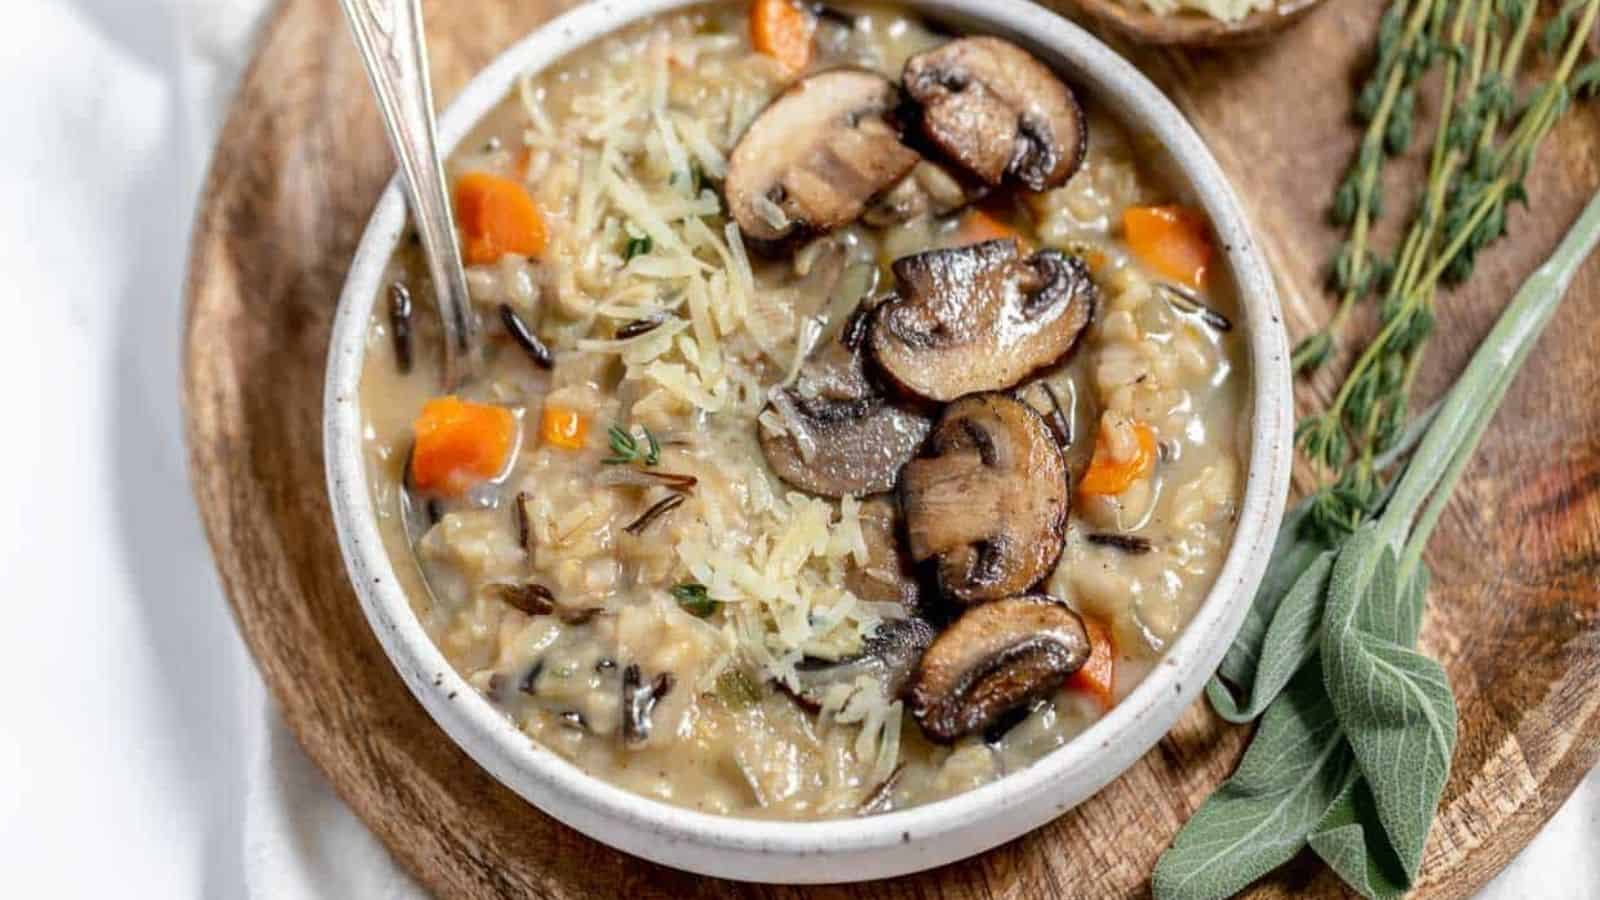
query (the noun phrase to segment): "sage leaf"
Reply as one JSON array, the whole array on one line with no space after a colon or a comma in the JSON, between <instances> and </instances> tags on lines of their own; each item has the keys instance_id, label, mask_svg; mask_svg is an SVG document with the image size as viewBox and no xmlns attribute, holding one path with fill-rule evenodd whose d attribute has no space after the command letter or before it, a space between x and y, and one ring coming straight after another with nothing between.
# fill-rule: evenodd
<instances>
[{"instance_id":1,"label":"sage leaf","mask_svg":"<svg viewBox=\"0 0 1600 900\"><path fill-rule=\"evenodd\" d=\"M1378 632L1399 636L1402 619L1374 611L1399 605L1393 550L1380 542L1380 529L1371 523L1356 532L1340 555L1331 578L1321 652L1324 685L1342 729L1371 788L1378 818L1409 880L1420 870L1423 847L1449 771L1457 736L1456 707L1445 672L1438 663Z\"/></svg>"},{"instance_id":2,"label":"sage leaf","mask_svg":"<svg viewBox=\"0 0 1600 900\"><path fill-rule=\"evenodd\" d=\"M1398 561L1392 549L1381 546L1376 550L1377 560L1363 600L1355 608L1354 627L1366 633L1399 643L1404 633L1408 611L1403 610L1398 588ZM1407 647L1415 641L1405 641Z\"/></svg>"},{"instance_id":3,"label":"sage leaf","mask_svg":"<svg viewBox=\"0 0 1600 900\"><path fill-rule=\"evenodd\" d=\"M1372 786L1379 818L1408 875L1414 879L1420 869L1424 846L1449 771L1457 737L1456 704L1443 666L1414 650L1367 634L1356 633L1348 650L1349 659L1327 664L1328 679L1339 684L1333 703L1362 769Z\"/></svg>"},{"instance_id":4,"label":"sage leaf","mask_svg":"<svg viewBox=\"0 0 1600 900\"><path fill-rule=\"evenodd\" d=\"M1406 587L1406 595L1400 608L1405 612L1405 617L1399 622L1395 638L1396 642L1406 646L1414 646L1421 631L1422 616L1425 608L1427 593L1431 584L1431 572L1425 564L1419 562Z\"/></svg>"},{"instance_id":5,"label":"sage leaf","mask_svg":"<svg viewBox=\"0 0 1600 900\"><path fill-rule=\"evenodd\" d=\"M1265 638L1278 607L1306 569L1325 548L1320 541L1309 535L1308 529L1302 527L1310 515L1314 504L1312 498L1306 498L1295 505L1287 514L1281 527L1261 583L1243 622L1208 689L1213 705L1223 717L1235 722L1217 704L1219 696L1225 697L1229 709L1237 709L1225 682L1245 688L1253 683Z\"/></svg>"},{"instance_id":6,"label":"sage leaf","mask_svg":"<svg viewBox=\"0 0 1600 900\"><path fill-rule=\"evenodd\" d=\"M1276 609L1263 640L1252 683L1248 685L1248 705L1240 706L1231 692L1215 678L1207 685L1207 694L1216 713L1227 721L1241 724L1259 717L1299 670L1314 656L1319 644L1324 603L1335 555L1332 551L1322 551L1303 571Z\"/></svg>"},{"instance_id":7,"label":"sage leaf","mask_svg":"<svg viewBox=\"0 0 1600 900\"><path fill-rule=\"evenodd\" d=\"M1354 777L1308 839L1310 847L1347 885L1370 900L1385 900L1402 896L1410 888L1411 883L1381 828L1376 825L1378 817L1370 787L1364 778Z\"/></svg>"},{"instance_id":8,"label":"sage leaf","mask_svg":"<svg viewBox=\"0 0 1600 900\"><path fill-rule=\"evenodd\" d=\"M1151 881L1156 900L1206 900L1231 896L1264 874L1289 860L1306 845L1307 837L1355 776L1354 757L1344 738L1315 666L1306 668L1268 709L1236 772L1195 813L1157 863Z\"/></svg>"}]
</instances>

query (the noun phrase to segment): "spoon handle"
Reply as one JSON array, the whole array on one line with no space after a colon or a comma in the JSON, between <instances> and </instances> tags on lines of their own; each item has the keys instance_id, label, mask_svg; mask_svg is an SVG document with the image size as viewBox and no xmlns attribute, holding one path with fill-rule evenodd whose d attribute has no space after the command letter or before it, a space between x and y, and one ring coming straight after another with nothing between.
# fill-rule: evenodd
<instances>
[{"instance_id":1,"label":"spoon handle","mask_svg":"<svg viewBox=\"0 0 1600 900\"><path fill-rule=\"evenodd\" d=\"M446 390L453 390L474 374L478 363L476 325L461 260L460 248L438 147L420 0L340 0L373 88L402 175L402 179L434 287L444 338L444 379Z\"/></svg>"}]
</instances>

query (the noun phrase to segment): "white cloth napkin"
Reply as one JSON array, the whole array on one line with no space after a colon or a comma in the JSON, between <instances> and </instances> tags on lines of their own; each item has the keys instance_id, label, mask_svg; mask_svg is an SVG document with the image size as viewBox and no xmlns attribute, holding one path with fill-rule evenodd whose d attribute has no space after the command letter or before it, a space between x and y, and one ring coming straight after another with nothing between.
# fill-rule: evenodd
<instances>
[{"instance_id":1,"label":"white cloth napkin","mask_svg":"<svg viewBox=\"0 0 1600 900\"><path fill-rule=\"evenodd\" d=\"M189 496L177 395L182 282L191 212L217 128L269 0L11 0L0 34L0 289L7 327L0 341L0 382L10 388L0 407L0 597L7 615L0 636L6 688L0 759L0 895L26 897L243 897L277 900L416 897L422 894L333 793L285 731L246 656L220 593ZM1600 898L1600 776L1592 776L1549 828L1489 890L1492 898Z\"/></svg>"}]
</instances>

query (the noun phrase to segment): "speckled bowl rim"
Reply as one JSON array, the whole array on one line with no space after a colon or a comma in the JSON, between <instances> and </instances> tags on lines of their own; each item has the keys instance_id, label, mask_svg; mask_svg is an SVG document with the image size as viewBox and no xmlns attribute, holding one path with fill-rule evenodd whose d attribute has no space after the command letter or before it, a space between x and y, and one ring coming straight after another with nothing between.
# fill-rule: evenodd
<instances>
[{"instance_id":1,"label":"speckled bowl rim","mask_svg":"<svg viewBox=\"0 0 1600 900\"><path fill-rule=\"evenodd\" d=\"M1237 288L1249 347L1253 440L1235 537L1215 584L1187 627L1153 671L1117 707L1083 733L1026 769L946 800L879 816L807 822L779 822L700 813L641 796L591 776L532 741L454 671L423 629L403 592L380 537L367 481L358 391L370 318L387 261L406 227L406 210L398 183L391 183L380 198L354 259L334 323L326 385L324 435L329 488L339 543L368 622L406 684L444 731L493 776L542 810L592 838L653 861L698 873L739 879L792 883L848 882L904 874L971 856L1038 827L1096 793L1154 745L1197 697L1238 629L1264 570L1287 498L1292 452L1292 416L1287 344L1274 284L1230 185L1198 135L1158 89L1122 58L1073 23L1023 0L906 0L903 5L935 20L1012 38L1039 53L1134 132L1143 132L1166 152L1169 176L1209 214ZM702 0L600 0L562 15L506 51L471 81L441 119L441 141L447 152L529 72L541 70L573 50L651 15L701 4Z\"/></svg>"}]
</instances>

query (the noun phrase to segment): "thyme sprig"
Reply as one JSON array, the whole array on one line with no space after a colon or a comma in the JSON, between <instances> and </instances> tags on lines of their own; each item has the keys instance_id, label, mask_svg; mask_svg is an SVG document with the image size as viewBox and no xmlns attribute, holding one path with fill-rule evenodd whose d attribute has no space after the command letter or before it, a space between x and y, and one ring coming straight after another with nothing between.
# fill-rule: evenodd
<instances>
[{"instance_id":1,"label":"thyme sprig","mask_svg":"<svg viewBox=\"0 0 1600 900\"><path fill-rule=\"evenodd\" d=\"M1535 0L1399 0L1385 14L1380 30L1378 63L1357 104L1359 114L1372 110L1352 172L1335 194L1334 220L1347 220L1351 230L1332 266L1332 283L1341 296L1331 320L1296 346L1295 369L1311 370L1327 360L1349 330L1349 317L1361 297L1379 296L1378 331L1352 364L1327 408L1303 419L1297 427L1297 444L1325 473L1307 524L1330 538L1351 533L1372 512L1385 478L1373 461L1396 441L1409 419L1412 390L1437 318L1437 290L1467 279L1479 253L1505 233L1508 206L1528 202L1524 182L1543 140L1566 111L1575 92L1593 93L1600 84L1600 64L1577 65L1600 5L1600 0L1570 0L1545 27L1538 43L1559 53L1547 80L1535 85L1519 107L1515 86L1524 69L1537 10ZM1415 212L1392 260L1383 260L1371 247L1370 226L1378 210L1382 159L1402 149L1414 122L1414 102L1401 100L1435 59L1443 60L1442 111L1428 158L1428 175Z\"/></svg>"},{"instance_id":2,"label":"thyme sprig","mask_svg":"<svg viewBox=\"0 0 1600 900\"><path fill-rule=\"evenodd\" d=\"M642 441L629 430L617 424L612 424L608 430L609 445L612 455L602 460L604 465L626 465L637 463L647 466L657 466L660 461L661 446L657 438L649 428L641 426Z\"/></svg>"}]
</instances>

